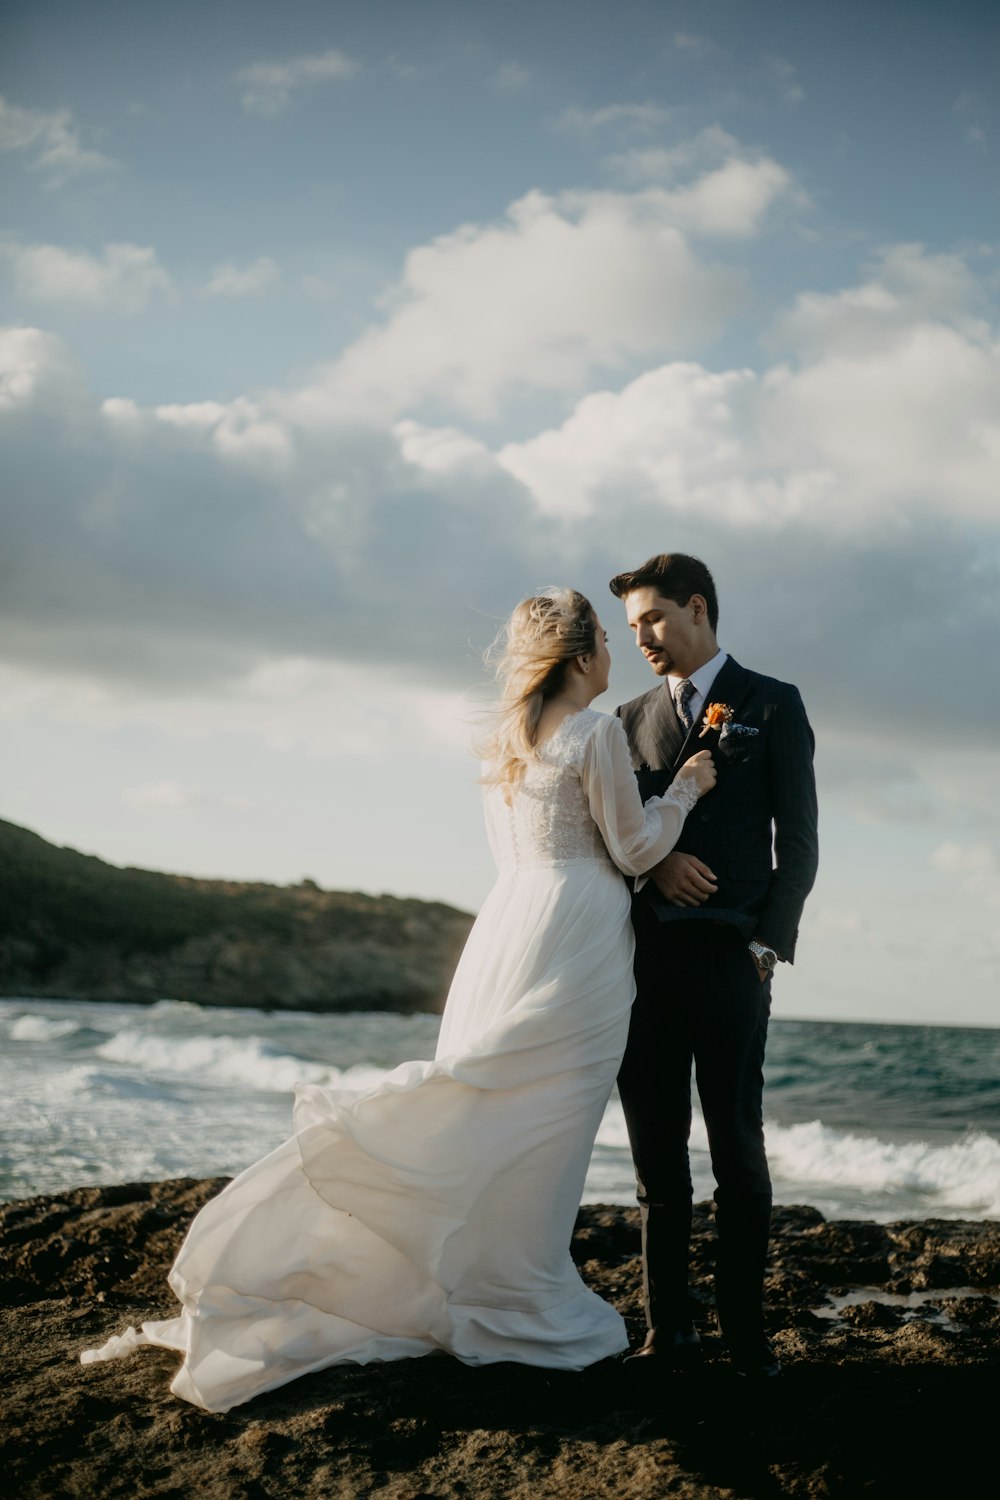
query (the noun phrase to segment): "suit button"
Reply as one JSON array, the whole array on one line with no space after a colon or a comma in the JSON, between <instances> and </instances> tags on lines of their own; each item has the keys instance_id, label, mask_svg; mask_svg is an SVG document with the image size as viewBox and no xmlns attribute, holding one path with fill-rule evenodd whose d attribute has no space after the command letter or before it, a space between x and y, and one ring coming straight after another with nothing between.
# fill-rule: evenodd
<instances>
[{"instance_id":1,"label":"suit button","mask_svg":"<svg viewBox=\"0 0 1000 1500\"><path fill-rule=\"evenodd\" d=\"M706 823L710 821L710 814L707 812L703 812L699 814L699 819L702 823Z\"/></svg>"}]
</instances>

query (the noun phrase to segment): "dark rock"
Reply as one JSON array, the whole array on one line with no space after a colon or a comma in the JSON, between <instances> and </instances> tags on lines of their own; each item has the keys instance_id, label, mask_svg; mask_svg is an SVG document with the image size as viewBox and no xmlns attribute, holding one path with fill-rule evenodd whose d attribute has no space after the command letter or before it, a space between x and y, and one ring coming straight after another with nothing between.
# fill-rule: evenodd
<instances>
[{"instance_id":1,"label":"dark rock","mask_svg":"<svg viewBox=\"0 0 1000 1500\"><path fill-rule=\"evenodd\" d=\"M895 1328L902 1322L903 1314L899 1308L876 1300L871 1300L846 1306L841 1313L842 1320L856 1328Z\"/></svg>"},{"instance_id":2,"label":"dark rock","mask_svg":"<svg viewBox=\"0 0 1000 1500\"><path fill-rule=\"evenodd\" d=\"M776 1391L759 1392L734 1379L716 1330L712 1302L714 1227L711 1205L699 1205L695 1215L691 1307L703 1339L699 1360L682 1375L635 1382L613 1360L574 1375L501 1364L472 1370L447 1357L322 1370L221 1417L179 1403L167 1390L176 1359L168 1351L146 1350L107 1365L79 1366L77 1352L125 1326L172 1310L165 1275L193 1213L226 1181L180 1181L95 1188L0 1206L0 1250L7 1277L7 1307L0 1307L6 1406L0 1446L5 1492L32 1500L66 1497L299 1497L504 1500L659 1500L667 1494L683 1500L853 1500L864 1493L884 1500L978 1493L992 1462L999 1309L994 1297L1000 1225L827 1223L806 1208L776 1211L767 1323L785 1370ZM636 1340L642 1332L637 1212L590 1205L580 1210L572 1250L587 1282L619 1307ZM982 1287L976 1296L943 1296L909 1322L879 1300L889 1265L893 1288L946 1263L953 1287ZM878 1268L870 1299L846 1309L840 1323L816 1316L830 1284L850 1289L865 1265Z\"/></svg>"},{"instance_id":3,"label":"dark rock","mask_svg":"<svg viewBox=\"0 0 1000 1500\"><path fill-rule=\"evenodd\" d=\"M813 1229L826 1223L824 1215L817 1209L811 1206L803 1205L782 1206L777 1204L772 1211L772 1233L784 1236Z\"/></svg>"}]
</instances>

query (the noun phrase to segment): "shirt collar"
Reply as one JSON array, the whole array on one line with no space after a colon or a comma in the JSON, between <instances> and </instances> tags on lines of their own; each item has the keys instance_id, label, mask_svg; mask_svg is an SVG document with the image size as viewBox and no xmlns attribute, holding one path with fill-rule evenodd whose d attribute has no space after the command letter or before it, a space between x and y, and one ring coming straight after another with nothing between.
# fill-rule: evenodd
<instances>
[{"instance_id":1,"label":"shirt collar","mask_svg":"<svg viewBox=\"0 0 1000 1500\"><path fill-rule=\"evenodd\" d=\"M687 678L674 674L669 674L666 680L670 694L674 697L677 686L685 680L690 681L695 689L696 695L704 699L710 690L720 670L728 658L728 654L720 649L715 656L701 666Z\"/></svg>"}]
</instances>

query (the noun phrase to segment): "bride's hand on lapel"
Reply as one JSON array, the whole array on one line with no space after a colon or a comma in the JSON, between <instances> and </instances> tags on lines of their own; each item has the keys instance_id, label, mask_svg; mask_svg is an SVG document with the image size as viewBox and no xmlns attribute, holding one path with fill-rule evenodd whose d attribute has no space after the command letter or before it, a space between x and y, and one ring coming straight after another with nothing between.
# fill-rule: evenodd
<instances>
[{"instance_id":1,"label":"bride's hand on lapel","mask_svg":"<svg viewBox=\"0 0 1000 1500\"><path fill-rule=\"evenodd\" d=\"M712 754L710 750L702 750L691 756L683 765L674 779L674 785L682 781L691 782L697 787L699 798L715 787L717 780L717 773Z\"/></svg>"}]
</instances>

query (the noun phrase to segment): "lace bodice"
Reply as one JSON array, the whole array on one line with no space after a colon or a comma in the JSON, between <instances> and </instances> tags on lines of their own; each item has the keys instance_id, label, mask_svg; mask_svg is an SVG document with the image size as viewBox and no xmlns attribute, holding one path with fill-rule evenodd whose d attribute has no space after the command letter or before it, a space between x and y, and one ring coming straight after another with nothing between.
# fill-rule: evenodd
<instances>
[{"instance_id":1,"label":"lace bodice","mask_svg":"<svg viewBox=\"0 0 1000 1500\"><path fill-rule=\"evenodd\" d=\"M677 841L686 814L697 800L697 789L682 776L662 797L651 798L643 808L635 780L624 729L617 718L588 709L567 717L539 750L538 756L512 790L508 803L501 788L489 788L485 801L488 838L500 872L583 861L612 862L628 875L641 875L658 863Z\"/></svg>"}]
</instances>

